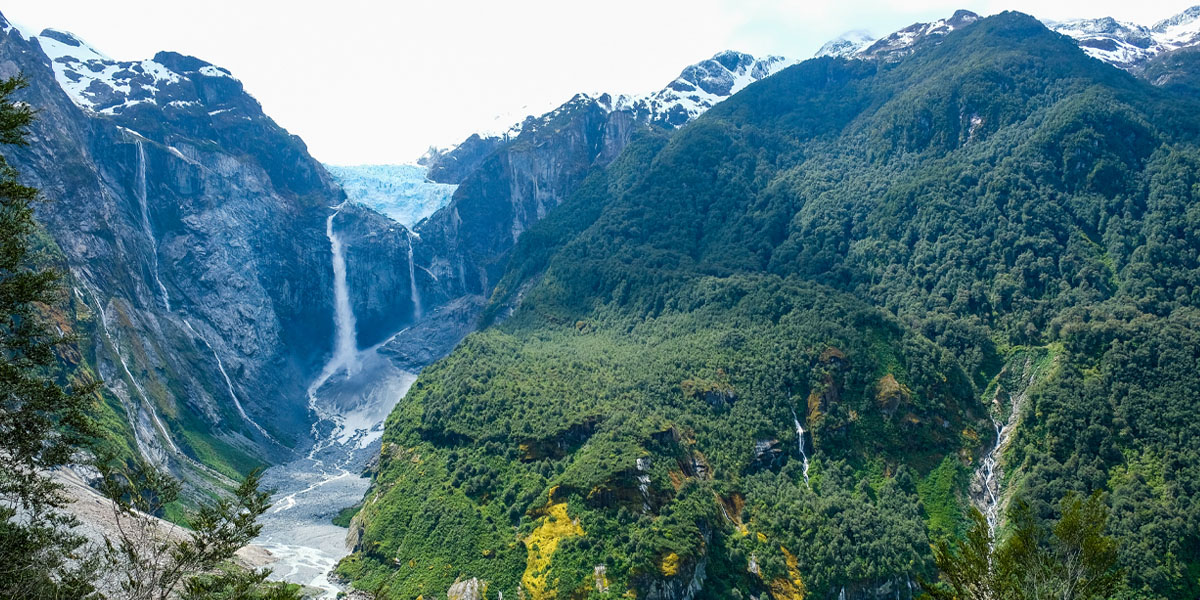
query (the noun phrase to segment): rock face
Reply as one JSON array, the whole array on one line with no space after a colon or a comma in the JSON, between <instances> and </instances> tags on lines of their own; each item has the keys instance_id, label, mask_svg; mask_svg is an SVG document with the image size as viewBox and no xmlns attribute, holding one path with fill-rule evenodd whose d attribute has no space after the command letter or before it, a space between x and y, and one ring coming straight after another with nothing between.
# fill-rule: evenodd
<instances>
[{"instance_id":1,"label":"rock face","mask_svg":"<svg viewBox=\"0 0 1200 600\"><path fill-rule=\"evenodd\" d=\"M308 422L303 389L310 373L329 350L331 298L329 247L323 235L324 218L343 195L300 141L272 122L230 73L191 57L162 51L151 61L116 62L64 32L50 31L29 39L5 23L0 39L0 76L24 74L31 84L21 97L40 111L26 147L5 152L26 183L40 188L48 201L37 206L38 217L61 250L72 276L73 299L92 314L90 349L102 377L125 408L143 453L176 467L199 468L200 459L220 467L236 455L263 458L286 456L292 447L306 443Z\"/></svg>"},{"instance_id":2,"label":"rock face","mask_svg":"<svg viewBox=\"0 0 1200 600\"><path fill-rule=\"evenodd\" d=\"M467 580L461 581L456 583L450 587L447 593L448 600L484 600L486 589L486 582L482 582L477 578L472 578Z\"/></svg>"}]
</instances>

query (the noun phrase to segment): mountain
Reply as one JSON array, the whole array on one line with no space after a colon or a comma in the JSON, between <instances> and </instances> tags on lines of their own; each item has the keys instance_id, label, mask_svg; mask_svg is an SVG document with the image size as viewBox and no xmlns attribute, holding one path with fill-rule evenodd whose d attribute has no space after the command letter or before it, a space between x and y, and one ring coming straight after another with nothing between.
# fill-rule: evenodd
<instances>
[{"instance_id":1,"label":"mountain","mask_svg":"<svg viewBox=\"0 0 1200 600\"><path fill-rule=\"evenodd\" d=\"M1132 69L1160 54L1200 44L1200 6L1195 6L1179 14L1150 26L1118 21L1110 17L1095 19L1084 19L1046 23L1051 29L1075 39L1090 56L1126 69Z\"/></svg>"},{"instance_id":2,"label":"mountain","mask_svg":"<svg viewBox=\"0 0 1200 600\"><path fill-rule=\"evenodd\" d=\"M1149 26L1120 21L1110 17L1061 21L1044 21L1045 25L1052 30L1074 39L1089 56L1124 69L1139 72L1153 57L1200 45L1200 5ZM917 23L877 40L861 29L849 32L828 42L820 48L814 57L833 56L871 60L895 61L913 52L920 44L935 43L947 33L977 20L979 16L969 11L958 10L950 18L928 23Z\"/></svg>"},{"instance_id":3,"label":"mountain","mask_svg":"<svg viewBox=\"0 0 1200 600\"><path fill-rule=\"evenodd\" d=\"M870 33L864 30L855 30L846 33L824 44L813 57L817 58L831 56L844 57L849 58L859 53L875 42L876 38L872 37Z\"/></svg>"},{"instance_id":4,"label":"mountain","mask_svg":"<svg viewBox=\"0 0 1200 600\"><path fill-rule=\"evenodd\" d=\"M878 60L893 62L911 54L923 45L939 43L944 36L953 31L975 22L979 19L978 14L965 10L958 10L948 19L943 19L929 23L919 23L900 30L876 41L850 56L857 58Z\"/></svg>"},{"instance_id":5,"label":"mountain","mask_svg":"<svg viewBox=\"0 0 1200 600\"><path fill-rule=\"evenodd\" d=\"M776 55L758 59L746 53L725 50L709 59L685 68L678 77L661 90L644 96L618 98L612 106L613 110L628 110L632 112L636 120L662 126L676 128L689 122L716 104L743 89L748 85L771 75L795 62Z\"/></svg>"},{"instance_id":6,"label":"mountain","mask_svg":"<svg viewBox=\"0 0 1200 600\"><path fill-rule=\"evenodd\" d=\"M730 50L716 54L711 58L686 67L679 76L660 90L642 95L578 94L566 104L540 117L529 116L499 134L475 134L457 146L447 150L432 149L419 163L430 167L430 175L433 180L444 183L457 183L487 155L505 143L515 139L528 126L544 125L555 115L572 106L577 106L585 101L593 101L605 112L628 112L637 122L668 128L677 128L689 122L719 102L754 82L773 74L796 62L779 56L759 58L743 53Z\"/></svg>"},{"instance_id":7,"label":"mountain","mask_svg":"<svg viewBox=\"0 0 1200 600\"><path fill-rule=\"evenodd\" d=\"M1192 598L1197 592L1200 455L1195 357L1200 354L1196 216L1200 154L1200 102L1184 90L1154 86L1087 55L1074 41L1017 12L973 20L961 12L956 23L910 30L911 49L891 43L872 60L812 59L746 87L681 129L638 128L614 159L598 161L615 113L586 97L481 161L447 207L499 210L491 231L463 232L475 240L513 241L506 264L486 267L481 288L493 287L480 329L426 370L388 420L370 492L351 526L356 550L338 568L355 586L384 598L435 596L710 598L912 598L919 578L935 577L930 542L962 534L970 505L984 511L1001 532L1008 503L1020 498L1041 518L1056 518L1064 492L1106 492L1128 598ZM535 153L552 130L582 141L566 165ZM569 173L574 192L552 197L531 184ZM543 169L504 179L510 166Z\"/></svg>"},{"instance_id":8,"label":"mountain","mask_svg":"<svg viewBox=\"0 0 1200 600\"><path fill-rule=\"evenodd\" d=\"M351 278L372 284L353 288L374 298L357 298L355 312L375 324L359 331L359 340L366 346L387 339L383 350L408 368L418 368L448 353L475 325L484 304L506 268L510 250L524 232L555 209L595 171L618 157L632 138L683 125L719 101L790 64L777 56L758 59L743 53L725 52L689 67L663 90L640 97L579 94L543 116L528 117L497 137L474 135L449 151L432 150L420 161L428 170L429 179L454 192L446 205L412 226L411 234L388 233L395 228L381 222L359 231L362 236L350 251L364 257L386 256L397 251L392 235L403 237L404 253L411 242L412 269L406 263L396 275L377 273L372 260L348 262ZM366 199L363 203L387 213L387 201ZM416 304L408 300L415 293L421 297L421 318L416 320ZM351 197L357 199L354 180L346 179Z\"/></svg>"},{"instance_id":9,"label":"mountain","mask_svg":"<svg viewBox=\"0 0 1200 600\"><path fill-rule=\"evenodd\" d=\"M85 369L104 379L105 424L128 451L173 469L193 485L205 486L282 459L308 444L309 419L304 381L330 348L332 303L329 246L322 229L330 207L344 196L299 140L276 125L230 73L191 57L163 51L149 61L115 62L66 32L50 30L29 38L6 24L0 42L4 77L22 73L31 83L22 98L39 110L28 145L6 155L27 183L40 189L47 201L36 207L57 259L70 276L72 328L83 334L78 346Z\"/></svg>"}]
</instances>

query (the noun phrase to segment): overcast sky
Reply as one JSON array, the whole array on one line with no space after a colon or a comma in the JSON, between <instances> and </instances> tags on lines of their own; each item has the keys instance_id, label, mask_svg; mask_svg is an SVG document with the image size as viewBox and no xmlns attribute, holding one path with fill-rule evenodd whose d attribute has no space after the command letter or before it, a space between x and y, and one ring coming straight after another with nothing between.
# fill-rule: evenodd
<instances>
[{"instance_id":1,"label":"overcast sky","mask_svg":"<svg viewBox=\"0 0 1200 600\"><path fill-rule=\"evenodd\" d=\"M161 48L194 55L231 70L277 122L305 140L318 160L339 164L411 162L431 145L446 146L482 129L503 129L526 114L539 114L579 92L645 93L663 87L685 66L725 49L807 59L827 40L851 29L865 29L878 37L915 22L934 20L964 7L986 15L1012 8L1046 19L1107 16L1147 24L1177 13L1199 0L977 0L973 1L935 0L613 0L577 3L567 0L340 0L333 2L262 0L6 0L0 8L8 19L30 31L50 27L71 31L104 53L121 60L148 58Z\"/></svg>"}]
</instances>

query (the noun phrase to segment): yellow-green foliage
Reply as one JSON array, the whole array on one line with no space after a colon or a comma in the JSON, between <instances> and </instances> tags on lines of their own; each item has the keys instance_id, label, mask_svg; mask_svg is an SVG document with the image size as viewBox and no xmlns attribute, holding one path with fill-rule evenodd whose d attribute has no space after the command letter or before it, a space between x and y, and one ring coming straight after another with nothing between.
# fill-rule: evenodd
<instances>
[{"instance_id":1,"label":"yellow-green foliage","mask_svg":"<svg viewBox=\"0 0 1200 600\"><path fill-rule=\"evenodd\" d=\"M528 552L526 568L521 580L527 597L531 600L547 600L557 597L557 581L548 581L551 561L556 549L564 538L584 535L584 531L577 520L572 520L568 514L566 502L552 503L547 506L540 523L528 537L523 540Z\"/></svg>"}]
</instances>

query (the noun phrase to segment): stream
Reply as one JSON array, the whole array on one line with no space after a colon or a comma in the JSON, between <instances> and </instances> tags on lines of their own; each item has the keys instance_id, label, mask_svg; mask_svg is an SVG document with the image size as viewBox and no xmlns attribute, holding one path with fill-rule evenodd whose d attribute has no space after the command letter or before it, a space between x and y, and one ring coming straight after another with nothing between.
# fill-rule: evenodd
<instances>
[{"instance_id":1,"label":"stream","mask_svg":"<svg viewBox=\"0 0 1200 600\"><path fill-rule=\"evenodd\" d=\"M385 419L416 379L416 375L399 369L373 348L362 353L355 367L335 374L314 391L313 399L321 418L313 451L306 457L268 469L263 476L263 488L274 490L271 508L259 519L264 528L254 543L270 551L276 560L270 565L272 578L322 589L325 593L321 598L334 598L342 588L330 578L329 572L350 550L346 544L347 529L332 524L332 520L340 511L361 501L371 482L362 473L367 464L378 452Z\"/></svg>"},{"instance_id":2,"label":"stream","mask_svg":"<svg viewBox=\"0 0 1200 600\"><path fill-rule=\"evenodd\" d=\"M269 550L276 559L271 564L272 578L319 588L324 592L321 598L335 598L342 588L330 577L330 571L350 550L345 542L348 530L331 524L338 512L361 502L371 480L361 475L370 460L378 453L385 419L415 381L416 375L398 368L379 350L388 340L365 350L357 349L356 322L349 297L344 247L333 222L346 203L334 207L326 222L326 235L330 242L334 280L334 316L335 334L333 354L307 391L309 408L314 417L312 450L303 458L267 469L263 477L264 488L274 490L271 508L259 519L264 528L253 542ZM414 279L414 317L420 308Z\"/></svg>"}]
</instances>

